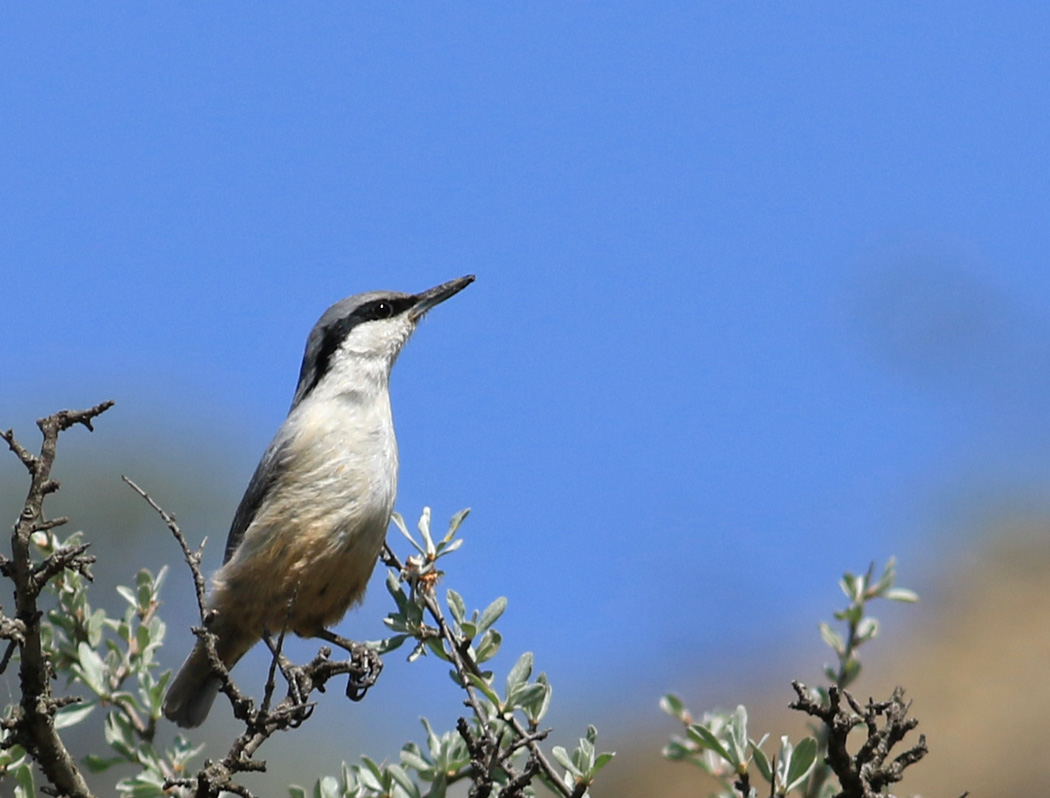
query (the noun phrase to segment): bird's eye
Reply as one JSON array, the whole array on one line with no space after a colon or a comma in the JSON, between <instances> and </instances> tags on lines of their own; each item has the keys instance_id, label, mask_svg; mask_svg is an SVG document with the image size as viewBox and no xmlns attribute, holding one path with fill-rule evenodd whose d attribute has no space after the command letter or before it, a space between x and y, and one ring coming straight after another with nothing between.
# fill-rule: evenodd
<instances>
[{"instance_id":1,"label":"bird's eye","mask_svg":"<svg viewBox=\"0 0 1050 798\"><path fill-rule=\"evenodd\" d=\"M394 310L392 304L386 301L382 301L377 303L374 309L374 315L376 319L386 319L391 318L394 314Z\"/></svg>"}]
</instances>

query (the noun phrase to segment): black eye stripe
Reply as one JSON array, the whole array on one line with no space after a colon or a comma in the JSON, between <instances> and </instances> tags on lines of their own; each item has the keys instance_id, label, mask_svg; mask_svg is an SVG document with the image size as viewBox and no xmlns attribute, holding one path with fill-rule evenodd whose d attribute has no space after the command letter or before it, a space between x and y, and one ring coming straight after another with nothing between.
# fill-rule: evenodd
<instances>
[{"instance_id":1,"label":"black eye stripe","mask_svg":"<svg viewBox=\"0 0 1050 798\"><path fill-rule=\"evenodd\" d=\"M411 296L401 298L379 299L367 303L356 309L350 317L355 324L361 322L388 319L401 314L414 304L414 300Z\"/></svg>"},{"instance_id":2,"label":"black eye stripe","mask_svg":"<svg viewBox=\"0 0 1050 798\"><path fill-rule=\"evenodd\" d=\"M330 368L332 358L344 340L356 326L373 321L379 321L395 317L406 311L417 302L413 296L395 297L376 299L358 306L351 313L328 324L323 328L312 370L305 371L307 363L305 359L300 374L300 390L298 395L300 400L309 394Z\"/></svg>"},{"instance_id":3,"label":"black eye stripe","mask_svg":"<svg viewBox=\"0 0 1050 798\"><path fill-rule=\"evenodd\" d=\"M328 370L332 357L339 346L354 325L352 318L344 318L333 323L324 328L322 342L316 358L315 368L306 393L309 393L321 378Z\"/></svg>"}]
</instances>

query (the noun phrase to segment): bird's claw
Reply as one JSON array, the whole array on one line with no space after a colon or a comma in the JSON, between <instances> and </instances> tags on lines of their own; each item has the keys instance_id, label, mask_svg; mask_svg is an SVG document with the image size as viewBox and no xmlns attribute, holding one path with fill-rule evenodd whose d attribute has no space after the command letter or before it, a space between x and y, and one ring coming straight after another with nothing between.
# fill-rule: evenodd
<instances>
[{"instance_id":1,"label":"bird's claw","mask_svg":"<svg viewBox=\"0 0 1050 798\"><path fill-rule=\"evenodd\" d=\"M349 676L345 695L354 702L362 700L370 687L376 683L383 667L383 663L376 650L367 645L357 644L352 651L351 662L354 667Z\"/></svg>"}]
</instances>

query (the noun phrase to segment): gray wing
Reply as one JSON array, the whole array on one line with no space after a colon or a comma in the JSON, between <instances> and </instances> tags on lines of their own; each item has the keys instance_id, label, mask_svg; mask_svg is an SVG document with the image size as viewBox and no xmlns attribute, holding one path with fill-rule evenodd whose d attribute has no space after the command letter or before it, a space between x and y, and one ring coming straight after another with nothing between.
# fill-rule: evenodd
<instances>
[{"instance_id":1,"label":"gray wing","mask_svg":"<svg viewBox=\"0 0 1050 798\"><path fill-rule=\"evenodd\" d=\"M239 504L234 516L228 536L223 560L223 564L227 563L241 542L247 529L254 519L260 507L274 485L285 464L289 440L279 434L270 445L260 461Z\"/></svg>"}]
</instances>

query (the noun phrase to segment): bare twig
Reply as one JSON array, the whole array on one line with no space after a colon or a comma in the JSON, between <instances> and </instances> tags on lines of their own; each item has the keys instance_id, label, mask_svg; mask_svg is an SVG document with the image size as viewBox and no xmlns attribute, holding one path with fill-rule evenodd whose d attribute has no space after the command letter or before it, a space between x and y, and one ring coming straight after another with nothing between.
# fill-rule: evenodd
<instances>
[{"instance_id":1,"label":"bare twig","mask_svg":"<svg viewBox=\"0 0 1050 798\"><path fill-rule=\"evenodd\" d=\"M49 530L65 522L63 518L47 519L44 515L44 499L59 488L59 483L51 478L60 433L78 424L92 430L92 420L113 406L112 400L85 410L59 412L38 420L37 425L43 436L40 453L34 455L17 441L12 430L0 431L0 435L26 468L31 478L29 490L11 537L11 558L3 563L3 572L14 584L17 633L3 635L11 641L0 665L0 670L6 667L16 645L20 655L20 705L8 728L10 732L9 740L21 744L37 763L45 777L58 793L76 798L87 798L91 793L75 761L64 745L54 726L54 713L64 704L50 693L51 666L42 646L40 620L42 614L37 605L38 594L48 580L68 568L84 573L92 558L85 556L81 547L55 551L41 563L33 563L31 541L35 533Z\"/></svg>"},{"instance_id":2,"label":"bare twig","mask_svg":"<svg viewBox=\"0 0 1050 798\"><path fill-rule=\"evenodd\" d=\"M4 673L17 647L17 641L11 638L2 658L0 658L0 674Z\"/></svg>"},{"instance_id":3,"label":"bare twig","mask_svg":"<svg viewBox=\"0 0 1050 798\"><path fill-rule=\"evenodd\" d=\"M533 779L540 771L541 765L537 757L532 753L526 762L525 766L520 774L509 782L499 791L499 798L523 798L530 793L525 790L531 783Z\"/></svg>"},{"instance_id":4,"label":"bare twig","mask_svg":"<svg viewBox=\"0 0 1050 798\"><path fill-rule=\"evenodd\" d=\"M165 523L179 544L185 559L190 568L193 579L200 618L203 625L207 616L206 605L206 589L205 580L200 567L206 542L206 537L196 550L191 549L174 516L166 512L147 492L126 476L121 475L122 480L148 503L151 508L155 510Z\"/></svg>"}]
</instances>

